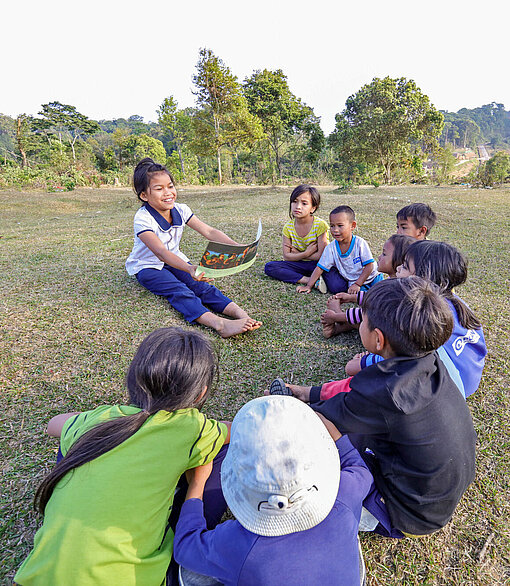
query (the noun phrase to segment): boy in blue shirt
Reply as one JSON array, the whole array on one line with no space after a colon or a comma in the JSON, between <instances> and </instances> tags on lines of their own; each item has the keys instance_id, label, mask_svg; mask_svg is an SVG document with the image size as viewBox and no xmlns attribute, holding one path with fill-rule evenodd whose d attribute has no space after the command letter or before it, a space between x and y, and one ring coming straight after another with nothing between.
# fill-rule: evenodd
<instances>
[{"instance_id":1,"label":"boy in blue shirt","mask_svg":"<svg viewBox=\"0 0 510 586\"><path fill-rule=\"evenodd\" d=\"M360 586L363 575L357 532L361 513L361 503L371 485L372 478L365 464L346 436L342 436L328 421L328 429L313 411L292 396L266 396L250 401L238 413L233 420L229 450L221 468L221 480L224 497L236 520L223 523L207 532L202 503L205 482L210 474L211 466L195 468L175 532L174 557L181 566L181 583L192 584L183 568L211 577L225 585L233 585L296 586L306 584L327 584L333 586Z\"/></svg>"}]
</instances>

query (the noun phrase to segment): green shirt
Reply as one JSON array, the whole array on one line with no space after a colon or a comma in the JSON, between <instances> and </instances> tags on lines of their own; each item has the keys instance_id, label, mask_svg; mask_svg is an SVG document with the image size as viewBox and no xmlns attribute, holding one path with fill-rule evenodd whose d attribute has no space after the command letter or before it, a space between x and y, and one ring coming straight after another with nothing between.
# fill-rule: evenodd
<instances>
[{"instance_id":1,"label":"green shirt","mask_svg":"<svg viewBox=\"0 0 510 586\"><path fill-rule=\"evenodd\" d=\"M158 585L163 584L172 553L173 533L167 526L176 485L180 476L187 470L212 460L222 446L227 433L225 425L210 419L194 408L172 412L160 411L149 418L137 432L114 449L68 473L57 485L46 507L43 525L35 536L34 547L14 578L17 584L66 585ZM103 406L70 418L63 427L61 438L61 451L65 455L75 440L98 423L140 412L138 408L130 406Z\"/></svg>"},{"instance_id":2,"label":"green shirt","mask_svg":"<svg viewBox=\"0 0 510 586\"><path fill-rule=\"evenodd\" d=\"M294 220L290 220L283 226L283 235L291 240L292 246L300 252L304 252L310 244L317 241L319 236L324 233L328 233L329 227L327 223L323 220L314 216L312 226L308 234L302 237L297 234Z\"/></svg>"}]
</instances>

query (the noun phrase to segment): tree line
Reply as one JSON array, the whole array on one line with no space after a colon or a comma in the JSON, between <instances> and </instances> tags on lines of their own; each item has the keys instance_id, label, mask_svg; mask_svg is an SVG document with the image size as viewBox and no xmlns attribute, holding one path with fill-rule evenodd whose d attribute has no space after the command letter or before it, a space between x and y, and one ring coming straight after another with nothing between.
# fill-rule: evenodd
<instances>
[{"instance_id":1,"label":"tree line","mask_svg":"<svg viewBox=\"0 0 510 586\"><path fill-rule=\"evenodd\" d=\"M451 113L437 110L414 82L405 78L375 78L347 99L344 109L337 114L334 131L326 137L314 110L293 93L282 70L257 70L241 82L223 61L209 49L201 49L194 78L196 105L182 109L171 94L157 108L157 122L145 122L141 116L95 121L82 114L73 106L54 101L43 105L37 116L21 114L15 118L0 114L0 186L29 185L72 189L75 185L126 184L137 161L147 155L167 165L179 183L248 183L264 184L294 181L335 182L341 185L431 181L447 182L454 162L452 150L485 144L498 155L497 178L504 181L510 170L510 159L504 151L510 149L510 114L502 104L492 103L472 110L464 109Z\"/></svg>"}]
</instances>

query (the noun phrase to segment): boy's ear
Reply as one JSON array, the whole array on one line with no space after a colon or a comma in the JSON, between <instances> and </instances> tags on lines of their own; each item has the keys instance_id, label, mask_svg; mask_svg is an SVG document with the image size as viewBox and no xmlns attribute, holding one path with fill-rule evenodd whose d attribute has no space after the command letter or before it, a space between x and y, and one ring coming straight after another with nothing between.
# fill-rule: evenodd
<instances>
[{"instance_id":1,"label":"boy's ear","mask_svg":"<svg viewBox=\"0 0 510 586\"><path fill-rule=\"evenodd\" d=\"M144 201L148 201L148 199L146 194L143 190L140 194L140 199L142 199Z\"/></svg>"},{"instance_id":2,"label":"boy's ear","mask_svg":"<svg viewBox=\"0 0 510 586\"><path fill-rule=\"evenodd\" d=\"M351 225L353 231L355 229L357 225L356 221L353 221Z\"/></svg>"},{"instance_id":3,"label":"boy's ear","mask_svg":"<svg viewBox=\"0 0 510 586\"><path fill-rule=\"evenodd\" d=\"M423 226L419 228L419 234L418 239L425 239L427 234L427 227L425 226Z\"/></svg>"},{"instance_id":4,"label":"boy's ear","mask_svg":"<svg viewBox=\"0 0 510 586\"><path fill-rule=\"evenodd\" d=\"M375 328L374 333L375 331L375 342L376 348L378 352L382 351L386 343L386 339L384 334L383 333L379 328Z\"/></svg>"}]
</instances>

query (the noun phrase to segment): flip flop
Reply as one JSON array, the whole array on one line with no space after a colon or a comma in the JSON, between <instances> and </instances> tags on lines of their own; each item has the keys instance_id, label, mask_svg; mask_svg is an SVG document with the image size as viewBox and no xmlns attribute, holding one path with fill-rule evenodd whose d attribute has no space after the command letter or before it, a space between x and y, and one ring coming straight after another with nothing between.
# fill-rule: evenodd
<instances>
[{"instance_id":1,"label":"flip flop","mask_svg":"<svg viewBox=\"0 0 510 586\"><path fill-rule=\"evenodd\" d=\"M287 387L282 379L278 377L272 381L269 387L269 395L281 395L292 396L292 392L289 387Z\"/></svg>"}]
</instances>

